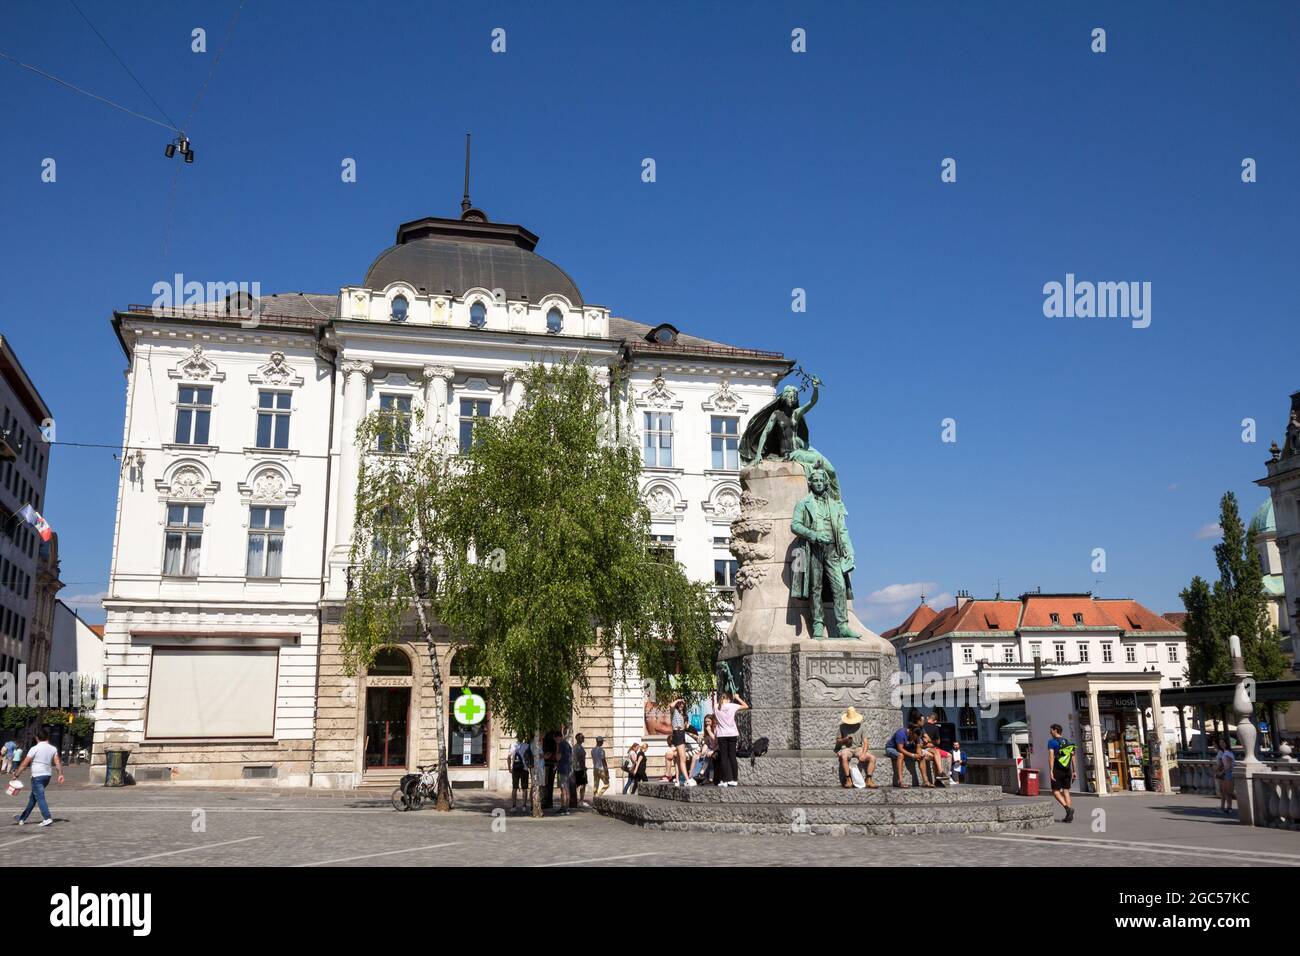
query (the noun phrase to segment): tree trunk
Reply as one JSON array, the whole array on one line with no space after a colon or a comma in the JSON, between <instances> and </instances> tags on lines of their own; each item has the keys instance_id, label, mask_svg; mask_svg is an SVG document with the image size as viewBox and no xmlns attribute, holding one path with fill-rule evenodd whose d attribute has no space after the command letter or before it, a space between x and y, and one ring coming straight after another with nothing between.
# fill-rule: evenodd
<instances>
[{"instance_id":1,"label":"tree trunk","mask_svg":"<svg viewBox=\"0 0 1300 956\"><path fill-rule=\"evenodd\" d=\"M543 814L540 802L542 776L544 772L544 759L541 752L542 748L540 734L534 734L533 739L536 744L536 751L534 755L533 766L530 778L531 816L535 818L541 818Z\"/></svg>"},{"instance_id":2,"label":"tree trunk","mask_svg":"<svg viewBox=\"0 0 1300 956\"><path fill-rule=\"evenodd\" d=\"M437 749L437 774L435 811L451 811L453 804L451 789L446 762L446 750L444 730L444 716L443 685L434 635L423 602L417 597L415 604L420 626L428 647L435 700L435 745ZM407 568L413 593L419 595L413 571Z\"/></svg>"}]
</instances>

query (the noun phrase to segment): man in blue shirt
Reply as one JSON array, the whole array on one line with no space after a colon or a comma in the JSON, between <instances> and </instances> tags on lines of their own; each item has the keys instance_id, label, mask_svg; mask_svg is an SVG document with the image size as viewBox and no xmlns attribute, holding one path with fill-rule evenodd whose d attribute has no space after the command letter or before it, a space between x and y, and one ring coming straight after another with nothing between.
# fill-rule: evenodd
<instances>
[{"instance_id":1,"label":"man in blue shirt","mask_svg":"<svg viewBox=\"0 0 1300 956\"><path fill-rule=\"evenodd\" d=\"M894 787L905 788L911 785L904 782L904 775L905 759L920 761L920 755L915 743L915 728L911 731L905 727L897 730L890 739L885 749L886 756L893 760L895 775ZM924 766L920 770L923 786L927 785L924 778Z\"/></svg>"},{"instance_id":2,"label":"man in blue shirt","mask_svg":"<svg viewBox=\"0 0 1300 956\"><path fill-rule=\"evenodd\" d=\"M1071 823L1074 818L1070 790L1075 777L1074 757L1076 746L1064 737L1061 725L1053 723L1050 727L1051 736L1047 744L1051 771L1051 789L1053 797L1066 811L1063 823Z\"/></svg>"}]
</instances>

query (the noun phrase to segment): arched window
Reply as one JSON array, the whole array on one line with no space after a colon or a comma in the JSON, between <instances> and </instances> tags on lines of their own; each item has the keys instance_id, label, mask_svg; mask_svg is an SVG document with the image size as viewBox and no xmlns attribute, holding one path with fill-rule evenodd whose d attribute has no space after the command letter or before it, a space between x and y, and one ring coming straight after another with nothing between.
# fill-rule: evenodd
<instances>
[{"instance_id":1,"label":"arched window","mask_svg":"<svg viewBox=\"0 0 1300 956\"><path fill-rule=\"evenodd\" d=\"M548 311L546 320L547 330L550 333L557 333L561 331L563 326L563 316L558 307L553 307Z\"/></svg>"},{"instance_id":2,"label":"arched window","mask_svg":"<svg viewBox=\"0 0 1300 956\"><path fill-rule=\"evenodd\" d=\"M470 323L473 328L483 328L486 324L487 313L486 306L480 301L476 301L471 305L470 314Z\"/></svg>"},{"instance_id":3,"label":"arched window","mask_svg":"<svg viewBox=\"0 0 1300 956\"><path fill-rule=\"evenodd\" d=\"M382 649L377 652L367 672L371 676L410 676L412 672L411 660L407 654L396 648L388 647Z\"/></svg>"},{"instance_id":4,"label":"arched window","mask_svg":"<svg viewBox=\"0 0 1300 956\"><path fill-rule=\"evenodd\" d=\"M404 322L407 317L409 305L408 301L404 296L399 294L392 300L390 317L393 322Z\"/></svg>"}]
</instances>

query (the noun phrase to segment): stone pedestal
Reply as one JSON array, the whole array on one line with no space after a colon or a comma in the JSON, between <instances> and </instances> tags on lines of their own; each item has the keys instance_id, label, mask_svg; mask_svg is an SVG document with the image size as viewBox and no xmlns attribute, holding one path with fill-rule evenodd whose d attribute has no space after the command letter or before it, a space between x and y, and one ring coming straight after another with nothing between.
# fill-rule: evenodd
<instances>
[{"instance_id":1,"label":"stone pedestal","mask_svg":"<svg viewBox=\"0 0 1300 956\"><path fill-rule=\"evenodd\" d=\"M842 713L851 705L864 715L867 738L880 758L875 780L887 784L890 772L883 759L883 744L898 726L901 712L889 701L898 660L892 646L864 626L850 608L848 625L862 637L856 639L810 638L811 619L808 601L790 598L791 566L802 545L789 526L796 504L809 492L803 468L795 462L763 461L742 470L742 510L732 525L732 549L739 562L738 607L719 659L728 664L750 709L740 714L741 746L746 749L752 740L766 736L774 759L817 757L828 766ZM828 634L836 634L833 607L824 607ZM790 768L791 779L802 776Z\"/></svg>"},{"instance_id":2,"label":"stone pedestal","mask_svg":"<svg viewBox=\"0 0 1300 956\"><path fill-rule=\"evenodd\" d=\"M672 830L745 833L770 832L883 835L991 832L1045 827L1051 824L1053 803L1007 796L998 787L966 786L932 789L892 789L892 768L883 747L901 722L901 708L891 700L898 667L894 647L867 629L849 609L849 624L860 638L811 640L808 601L790 598L791 564L800 546L790 528L795 504L809 492L802 466L793 462L763 461L742 470L742 513L732 524L732 550L738 560L738 602L729 633L719 655L749 707L737 715L743 752L755 739L767 737L769 749L763 757L739 759L739 787L680 787L652 782L641 785L637 795L604 794L593 801L596 811L646 827ZM881 789L843 789L833 749L842 714L851 705L864 716L866 736L878 762L873 780ZM826 607L827 634L836 634L832 608Z\"/></svg>"}]
</instances>

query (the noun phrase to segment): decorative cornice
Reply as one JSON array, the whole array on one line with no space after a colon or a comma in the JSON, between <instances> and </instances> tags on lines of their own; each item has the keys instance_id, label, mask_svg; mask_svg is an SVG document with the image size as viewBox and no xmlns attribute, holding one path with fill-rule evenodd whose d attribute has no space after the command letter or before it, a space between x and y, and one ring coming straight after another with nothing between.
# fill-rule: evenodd
<instances>
[{"instance_id":1,"label":"decorative cornice","mask_svg":"<svg viewBox=\"0 0 1300 956\"><path fill-rule=\"evenodd\" d=\"M301 386L305 380L297 373L293 367L288 365L284 353L280 351L273 351L270 356L270 361L261 367L254 373L249 375L249 382L253 384L263 384Z\"/></svg>"},{"instance_id":2,"label":"decorative cornice","mask_svg":"<svg viewBox=\"0 0 1300 956\"><path fill-rule=\"evenodd\" d=\"M196 344L186 356L172 369L168 371L169 378L189 381L216 382L224 381L225 374L220 372L216 364L207 357L201 344Z\"/></svg>"}]
</instances>

